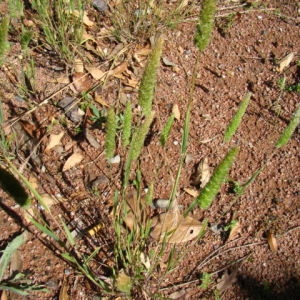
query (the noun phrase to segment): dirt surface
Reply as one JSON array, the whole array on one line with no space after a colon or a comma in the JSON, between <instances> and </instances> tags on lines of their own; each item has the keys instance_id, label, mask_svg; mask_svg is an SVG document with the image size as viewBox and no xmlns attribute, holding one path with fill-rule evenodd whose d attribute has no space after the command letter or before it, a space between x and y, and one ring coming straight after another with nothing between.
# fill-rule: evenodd
<instances>
[{"instance_id":1,"label":"dirt surface","mask_svg":"<svg viewBox=\"0 0 300 300\"><path fill-rule=\"evenodd\" d=\"M209 229L201 240L177 245L174 252L179 262L173 271L161 277L159 270L146 283L147 288L172 299L214 299L217 285L222 299L300 299L299 211L300 197L299 129L288 145L276 151L274 145L299 103L299 91L281 91L278 81L285 76L287 86L299 84L300 71L299 58L300 48L299 5L297 1L266 1L265 6L246 10L235 1L219 2L215 30L209 47L200 55L194 45L195 17L200 9L175 28L165 30L166 37L154 100L155 119L140 159L144 188L154 183L154 199L164 199L169 197L179 164L181 139L185 113L189 99L191 82L195 79L187 159L181 174L177 199L183 212L194 199L183 189L192 187L192 179L198 164L203 158L207 158L210 169L214 169L233 145L241 148L230 174L230 178L241 183L246 182L257 169L264 167L262 172L241 197L236 198L227 182L208 210L195 209L191 215L200 221L207 220ZM75 228L85 229L100 223L104 225L97 235L80 240L81 252L88 253L100 244L104 252L100 254L103 265L109 265L112 255L111 244L114 236L111 219L112 197L121 185L121 171L126 152L119 146L116 153L122 158L119 164L108 164L104 152L104 125L91 121L92 112L86 111L80 122L72 122L58 103L67 96L75 97L75 92L68 87L54 95L46 104L42 101L68 84L57 83L75 73L71 68L60 70L61 63L57 57L44 53L32 52L36 64L31 97L21 98L20 87L24 79L23 67L26 58L20 56L20 46L12 33L10 54L1 69L0 92L5 120L10 121L37 105L36 109L8 128L7 134L15 137L12 141L15 163L32 182L36 180L39 193L52 195L51 212L56 217L61 216ZM35 293L22 299L63 299L60 292L66 286L71 299L104 299L98 290L47 247L47 238L30 227L31 233L27 242L18 251L22 264L20 268L33 282L46 285L49 293ZM138 62L132 58L140 49L151 48L147 39L143 44L130 43L130 50L118 58L117 65L127 62L131 71L130 75L110 76L96 91L108 106L114 105L121 113L127 100L131 100L137 112L137 87L128 86L128 78L140 81L146 61L146 56ZM22 213L6 193L1 191L0 211L0 250L22 229L21 220L27 226ZM223 142L223 134L240 101L249 91L254 94L240 128L229 145ZM174 104L178 105L182 118L176 120L165 148L160 147L159 134L169 115ZM233 220L237 220L241 226L235 236L229 241L224 228ZM63 171L67 159L75 152L82 154L82 160L67 171ZM213 273L214 284L207 290L200 288L202 273ZM292 51L295 55L291 64L281 72L278 71L278 62ZM89 52L95 66L107 71L110 66L109 60L102 60ZM50 135L64 132L60 145L48 150ZM111 52L118 44L110 38L100 42ZM275 238L279 248L274 252L269 247L270 234ZM92 142L79 130L80 126L88 129ZM135 295L135 299L155 299L155 296ZM107 108L92 99L99 111ZM109 18L103 13L101 20L109 25ZM96 274L106 275L98 264ZM90 35L101 29L100 25L91 29ZM228 23L228 16L233 13L233 19ZM91 7L90 16L96 15ZM37 204L33 209L41 210Z\"/></svg>"}]
</instances>

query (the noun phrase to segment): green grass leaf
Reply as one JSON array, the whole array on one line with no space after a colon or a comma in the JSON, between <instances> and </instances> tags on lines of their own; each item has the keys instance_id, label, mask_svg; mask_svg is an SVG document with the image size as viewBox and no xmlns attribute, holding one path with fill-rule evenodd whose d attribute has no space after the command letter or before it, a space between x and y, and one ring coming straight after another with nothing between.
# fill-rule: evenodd
<instances>
[{"instance_id":1,"label":"green grass leaf","mask_svg":"<svg viewBox=\"0 0 300 300\"><path fill-rule=\"evenodd\" d=\"M10 261L11 257L16 250L26 241L27 237L26 238L27 232L23 232L12 240L13 241L9 242L5 249L2 251L2 255L0 259L0 281L2 280L6 269Z\"/></svg>"},{"instance_id":2,"label":"green grass leaf","mask_svg":"<svg viewBox=\"0 0 300 300\"><path fill-rule=\"evenodd\" d=\"M172 114L168 119L165 125L162 130L160 137L160 142L162 146L165 146L167 140L169 136L172 126L174 122L174 115Z\"/></svg>"},{"instance_id":3,"label":"green grass leaf","mask_svg":"<svg viewBox=\"0 0 300 300\"><path fill-rule=\"evenodd\" d=\"M9 17L4 17L0 23L0 67L3 62L4 58L8 51L10 46L9 47L8 39L9 21Z\"/></svg>"},{"instance_id":4,"label":"green grass leaf","mask_svg":"<svg viewBox=\"0 0 300 300\"><path fill-rule=\"evenodd\" d=\"M30 222L38 229L45 234L57 242L61 243L61 241L59 237L52 231L42 224L32 218L30 218Z\"/></svg>"},{"instance_id":5,"label":"green grass leaf","mask_svg":"<svg viewBox=\"0 0 300 300\"><path fill-rule=\"evenodd\" d=\"M106 126L106 127L105 148L106 156L108 159L113 157L114 155L115 150L116 146L116 141L115 143L117 125L115 113L113 107L111 107L108 111L107 115Z\"/></svg>"},{"instance_id":6,"label":"green grass leaf","mask_svg":"<svg viewBox=\"0 0 300 300\"><path fill-rule=\"evenodd\" d=\"M251 98L252 93L248 93L241 102L237 111L233 117L226 130L224 136L224 140L225 142L229 142L237 130L240 125L240 124L248 106Z\"/></svg>"},{"instance_id":7,"label":"green grass leaf","mask_svg":"<svg viewBox=\"0 0 300 300\"><path fill-rule=\"evenodd\" d=\"M122 142L124 147L126 147L129 143L131 134L132 124L132 110L131 103L129 102L127 102L124 114L124 123L122 135Z\"/></svg>"},{"instance_id":8,"label":"green grass leaf","mask_svg":"<svg viewBox=\"0 0 300 300\"><path fill-rule=\"evenodd\" d=\"M288 143L292 136L295 130L299 124L300 120L300 106L298 106L291 120L288 125L284 130L278 140L275 145L277 147L275 148L280 148Z\"/></svg>"}]
</instances>

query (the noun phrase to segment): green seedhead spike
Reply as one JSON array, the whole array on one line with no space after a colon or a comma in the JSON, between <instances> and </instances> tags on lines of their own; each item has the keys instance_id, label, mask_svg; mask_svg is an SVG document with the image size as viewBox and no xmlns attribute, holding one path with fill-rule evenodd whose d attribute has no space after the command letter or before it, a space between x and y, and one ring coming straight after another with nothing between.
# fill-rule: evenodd
<instances>
[{"instance_id":1,"label":"green seedhead spike","mask_svg":"<svg viewBox=\"0 0 300 300\"><path fill-rule=\"evenodd\" d=\"M251 98L252 93L248 93L244 98L240 104L238 109L236 113L233 117L226 130L224 136L224 140L225 142L229 142L237 130L240 125L240 124L248 106Z\"/></svg>"},{"instance_id":2,"label":"green seedhead spike","mask_svg":"<svg viewBox=\"0 0 300 300\"><path fill-rule=\"evenodd\" d=\"M113 107L111 107L108 111L107 115L106 126L105 148L106 156L108 159L113 157L114 155L115 150L116 146L115 138L116 136L116 130L117 126L115 113Z\"/></svg>"},{"instance_id":3,"label":"green seedhead spike","mask_svg":"<svg viewBox=\"0 0 300 300\"><path fill-rule=\"evenodd\" d=\"M155 87L156 83L157 72L160 62L163 46L164 41L162 36L159 36L156 41L153 49L151 53L142 78L139 90L139 94L138 99L139 103L143 110L144 115L147 116L151 113Z\"/></svg>"},{"instance_id":4,"label":"green seedhead spike","mask_svg":"<svg viewBox=\"0 0 300 300\"><path fill-rule=\"evenodd\" d=\"M199 49L201 51L205 50L208 45L209 44L214 25L214 21L216 8L216 0L204 0L202 6L199 17L198 22L196 29L195 42L196 45Z\"/></svg>"},{"instance_id":5,"label":"green seedhead spike","mask_svg":"<svg viewBox=\"0 0 300 300\"><path fill-rule=\"evenodd\" d=\"M293 134L293 133L299 124L300 120L300 106L298 106L293 116L293 117L286 128L285 128L283 132L276 143L276 148L280 148L288 143L291 138Z\"/></svg>"}]
</instances>

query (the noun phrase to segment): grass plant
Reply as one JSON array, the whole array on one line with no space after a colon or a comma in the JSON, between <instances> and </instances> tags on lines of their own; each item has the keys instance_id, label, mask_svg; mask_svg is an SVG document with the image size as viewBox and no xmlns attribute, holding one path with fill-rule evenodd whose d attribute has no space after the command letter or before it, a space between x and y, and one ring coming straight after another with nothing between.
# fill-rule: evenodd
<instances>
[{"instance_id":1,"label":"grass plant","mask_svg":"<svg viewBox=\"0 0 300 300\"><path fill-rule=\"evenodd\" d=\"M210 41L212 32L213 32L216 7L216 0L204 0L202 3L202 8L199 15L198 23L196 28L195 43L197 47L198 47L200 51L204 51L208 45Z\"/></svg>"},{"instance_id":2,"label":"grass plant","mask_svg":"<svg viewBox=\"0 0 300 300\"><path fill-rule=\"evenodd\" d=\"M300 106L298 106L293 116L288 125L284 130L275 144L276 148L280 148L284 146L288 143L292 136L295 130L299 124L300 122Z\"/></svg>"},{"instance_id":3,"label":"grass plant","mask_svg":"<svg viewBox=\"0 0 300 300\"><path fill-rule=\"evenodd\" d=\"M72 63L75 56L79 54L79 48L82 40L83 26L82 18L83 18L85 0L72 0L68 1L60 0L55 1L41 0L33 0L31 3L32 7L37 13L37 17L41 23L41 27L45 37L45 41L65 62Z\"/></svg>"},{"instance_id":4,"label":"grass plant","mask_svg":"<svg viewBox=\"0 0 300 300\"><path fill-rule=\"evenodd\" d=\"M149 115L152 109L152 105L154 94L156 82L157 72L159 67L161 55L162 53L164 40L162 35L159 35L156 40L153 49L151 53L147 64L145 68L143 76L140 84L138 100L141 107L145 116Z\"/></svg>"},{"instance_id":5,"label":"grass plant","mask_svg":"<svg viewBox=\"0 0 300 300\"><path fill-rule=\"evenodd\" d=\"M228 143L236 132L241 123L243 117L249 104L251 97L251 93L248 93L244 98L240 104L238 109L236 113L233 117L226 130L224 136L224 141Z\"/></svg>"},{"instance_id":6,"label":"grass plant","mask_svg":"<svg viewBox=\"0 0 300 300\"><path fill-rule=\"evenodd\" d=\"M175 118L173 113L167 120L167 121L162 130L160 137L160 142L162 146L165 146L166 143L168 138Z\"/></svg>"},{"instance_id":7,"label":"grass plant","mask_svg":"<svg viewBox=\"0 0 300 300\"><path fill-rule=\"evenodd\" d=\"M206 209L209 207L219 191L221 186L227 178L230 169L239 151L239 148L231 148L228 152L224 158L214 171L209 181L205 186L198 197L192 202L187 211L189 212L198 204L202 209Z\"/></svg>"},{"instance_id":8,"label":"grass plant","mask_svg":"<svg viewBox=\"0 0 300 300\"><path fill-rule=\"evenodd\" d=\"M109 159L113 157L115 152L116 144L115 138L116 138L117 125L115 112L113 107L110 107L107 113L106 126L105 148L106 156Z\"/></svg>"},{"instance_id":9,"label":"grass plant","mask_svg":"<svg viewBox=\"0 0 300 300\"><path fill-rule=\"evenodd\" d=\"M5 17L1 20L0 25L0 66L3 64L4 60L5 57L10 47L9 44L8 39L9 21L9 17Z\"/></svg>"},{"instance_id":10,"label":"grass plant","mask_svg":"<svg viewBox=\"0 0 300 300\"><path fill-rule=\"evenodd\" d=\"M128 144L129 146L130 141L132 126L132 107L130 102L127 102L124 114L123 128L122 135L122 143L125 148Z\"/></svg>"}]
</instances>

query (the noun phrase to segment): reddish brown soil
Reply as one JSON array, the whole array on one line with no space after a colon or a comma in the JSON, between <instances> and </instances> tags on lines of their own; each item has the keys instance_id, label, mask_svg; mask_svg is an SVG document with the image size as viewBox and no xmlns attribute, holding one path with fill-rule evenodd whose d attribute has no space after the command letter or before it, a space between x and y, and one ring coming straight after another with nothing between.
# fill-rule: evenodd
<instances>
[{"instance_id":1,"label":"reddish brown soil","mask_svg":"<svg viewBox=\"0 0 300 300\"><path fill-rule=\"evenodd\" d=\"M175 28L167 30L163 57L176 64L176 68L161 63L154 102L155 120L141 157L140 164L145 187L154 182L154 198L169 198L178 167L184 116L189 98L193 72L196 74L188 149L189 161L184 165L180 180L177 200L184 210L194 198L184 192L184 188L191 188L191 178L200 160L206 156L212 170L216 167L231 146L240 146L240 152L230 172L230 179L245 183L257 169L264 166L264 170L240 198L233 201L235 197L230 191L229 183L225 184L210 208L205 211L196 208L192 215L201 221L205 219L209 221L209 229L200 241L193 241L176 247L179 264L169 275L149 281L146 286L156 286L160 281L159 292L166 297L171 296L175 299L196 299L213 298L214 284L207 292L199 287L201 283L199 279L204 272L214 273L215 283L219 282L227 271L234 273L233 279L221 293L223 299L300 299L299 212L299 167L299 129L295 132L289 144L276 151L274 145L299 103L299 93L280 90L278 82L285 75L287 85L299 84L300 71L299 60L300 46L299 7L295 1L268 1L265 7L247 11L240 7L233 11L237 12L232 24L225 31L223 15L231 13L220 4L216 21L217 25L210 46L199 56L193 42L195 23L192 17ZM21 119L30 123L33 129L26 133L20 121L10 129L17 137L13 143L16 166L22 166L26 177L34 176L38 178L39 191L56 197L61 204L51 206L52 214L63 216L68 222L81 220L82 226L87 227L100 223L104 223L104 228L95 238L82 241L81 251L87 252L96 245L103 245L108 252L113 235L111 220L112 195L121 186L121 169L125 159L125 153L121 148L116 151L121 157L121 164L107 164L104 153L104 129L91 126L90 132L101 146L96 150L81 134L76 133L76 124L64 116L64 112L55 105L66 95L75 95L72 90L57 94L49 103L39 107L31 114L25 116ZM36 293L25 299L57 299L62 286L66 285L71 299L101 299L101 292L94 289L91 284L47 248L47 239L39 235L30 227L33 232L24 246L19 249L23 270L33 282L46 285L50 293ZM21 67L25 62L19 57L20 47L12 37L10 54L1 69L1 96L5 119L9 120L29 109L31 104L40 102L64 85L53 84L53 80L69 72L53 70L59 63L47 59L47 54L36 55L36 77L32 98L25 101L16 100L19 85L23 82ZM6 193L1 191L0 209L1 249L23 228L15 214L23 215ZM99 92L108 105L115 105L120 112L124 107L124 93L137 105L137 89L126 91L122 79L110 78ZM248 91L254 94L242 123L230 145L223 142L223 134L240 101ZM182 118L174 124L166 147L162 148L159 143L159 133L167 119L174 104L178 105ZM222 228L232 220L238 220L242 229L233 240L227 242ZM80 163L68 171L62 172L65 161L76 149L85 157ZM49 141L49 133L57 133L64 131L63 144L49 151L44 151ZM290 52L295 52L294 60L282 73L278 72L276 63ZM271 231L278 244L278 251L271 251L266 237ZM101 177L97 195L91 191L90 182ZM143 70L142 66L136 65L135 73L139 81ZM38 150L25 164L25 160L35 146ZM111 257L102 255L102 264L109 264ZM107 62L98 61L94 64L108 67ZM224 1L227 6L236 5L236 1ZM213 253L212 258L204 264L206 258ZM138 295L135 299L142 299L146 295ZM114 47L106 41L110 50ZM103 106L95 104L101 110Z\"/></svg>"}]
</instances>

